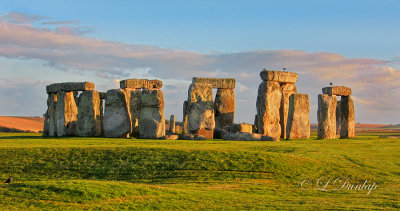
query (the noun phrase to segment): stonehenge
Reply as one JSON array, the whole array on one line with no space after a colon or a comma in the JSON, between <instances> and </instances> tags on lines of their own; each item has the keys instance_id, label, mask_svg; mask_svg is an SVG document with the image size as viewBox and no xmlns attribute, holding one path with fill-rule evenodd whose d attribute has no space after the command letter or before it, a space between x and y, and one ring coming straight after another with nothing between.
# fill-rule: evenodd
<instances>
[{"instance_id":1,"label":"stonehenge","mask_svg":"<svg viewBox=\"0 0 400 211\"><path fill-rule=\"evenodd\" d=\"M342 86L335 86L331 87L324 87L322 90L323 94L318 94L318 139L333 139L338 137L343 138L355 138L355 121L354 104L350 96L352 92L350 88ZM341 97L340 101L337 101L337 96Z\"/></svg>"},{"instance_id":2,"label":"stonehenge","mask_svg":"<svg viewBox=\"0 0 400 211\"><path fill-rule=\"evenodd\" d=\"M259 133L265 136L271 137L276 140L280 138L285 139L306 139L310 137L310 126L309 113L310 107L308 97L306 94L297 94L297 89L295 84L299 74L289 72L279 71L264 70L259 73L262 81L259 86L257 100L256 104L257 112L255 119L255 127Z\"/></svg>"},{"instance_id":3,"label":"stonehenge","mask_svg":"<svg viewBox=\"0 0 400 211\"><path fill-rule=\"evenodd\" d=\"M183 118L182 123L176 122L175 115L171 115L167 132L164 111L165 102L162 89L163 83L159 80L137 79L120 80L120 88L101 92L96 90L93 82L74 82L56 83L46 86L47 100L47 107L44 117L43 136L70 136L124 138L134 137L136 138L173 140L177 139L202 140L217 138L228 140L268 141L278 141L282 139L310 139L310 103L308 95L297 93L296 85L298 74L289 72L268 70L264 69L260 73L261 82L258 88L254 124L240 123L234 123L235 111L235 88L236 82L234 78L209 78L193 77L188 90L188 97L183 103ZM352 92L350 88L342 86L323 87L322 94L318 94L318 139L351 138L355 137L354 103L351 97ZM215 100L212 90L216 89Z\"/></svg>"},{"instance_id":4,"label":"stonehenge","mask_svg":"<svg viewBox=\"0 0 400 211\"><path fill-rule=\"evenodd\" d=\"M234 121L235 105L235 96L234 92L235 84L235 79L229 78L207 78L193 77L192 83L189 87L188 94L188 100L184 102L183 109L183 130L184 134L194 134L203 136L207 139L212 139L214 135L214 127L222 128L226 126L232 126ZM214 101L213 99L213 88L218 90Z\"/></svg>"},{"instance_id":5,"label":"stonehenge","mask_svg":"<svg viewBox=\"0 0 400 211\"><path fill-rule=\"evenodd\" d=\"M164 138L165 132L164 99L162 91L162 82L158 80L138 79L129 79L120 81L120 89L113 89L109 90L105 93L96 91L94 83L90 82L75 82L57 83L46 86L46 91L48 95L47 105L48 107L45 114L45 122L43 130L43 136L93 136L118 137L128 137L132 136L144 138Z\"/></svg>"}]
</instances>

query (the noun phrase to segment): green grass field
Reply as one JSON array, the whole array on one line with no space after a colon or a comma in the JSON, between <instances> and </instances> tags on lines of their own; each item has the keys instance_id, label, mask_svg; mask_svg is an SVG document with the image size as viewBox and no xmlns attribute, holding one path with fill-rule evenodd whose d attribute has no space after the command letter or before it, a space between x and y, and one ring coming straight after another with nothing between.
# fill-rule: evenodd
<instances>
[{"instance_id":1,"label":"green grass field","mask_svg":"<svg viewBox=\"0 0 400 211\"><path fill-rule=\"evenodd\" d=\"M153 140L90 138L43 138L38 134L22 134L0 133L0 177L4 182L10 175L14 177L13 184L0 184L0 209L18 210L33 209L63 210L68 209L239 209L291 209L308 210L335 209L398 210L400 206L400 139L378 139L379 134L361 134L356 139L342 140L315 140L315 136L310 140L296 140L276 142L213 141ZM376 183L375 189L368 191L365 184L361 190L342 185L346 177L352 185ZM327 184L328 178L340 178L344 179L333 185L333 180L325 187L325 191L317 189ZM300 183L307 179L312 181L309 183ZM321 177L319 186L315 182Z\"/></svg>"}]
</instances>

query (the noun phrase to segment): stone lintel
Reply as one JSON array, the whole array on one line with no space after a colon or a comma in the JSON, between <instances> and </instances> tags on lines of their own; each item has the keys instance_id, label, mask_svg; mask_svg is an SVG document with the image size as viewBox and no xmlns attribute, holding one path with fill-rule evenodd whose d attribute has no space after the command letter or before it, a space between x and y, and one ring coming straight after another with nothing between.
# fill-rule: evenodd
<instances>
[{"instance_id":1,"label":"stone lintel","mask_svg":"<svg viewBox=\"0 0 400 211\"><path fill-rule=\"evenodd\" d=\"M326 94L340 96L349 96L353 93L352 92L351 88L343 86L335 86L331 87L326 87L322 88L323 95L324 94Z\"/></svg>"},{"instance_id":2,"label":"stone lintel","mask_svg":"<svg viewBox=\"0 0 400 211\"><path fill-rule=\"evenodd\" d=\"M123 89L128 88L135 89L139 89L143 88L148 89L158 89L162 88L163 83L159 80L138 79L128 79L126 80L121 80L120 83L120 88Z\"/></svg>"},{"instance_id":3,"label":"stone lintel","mask_svg":"<svg viewBox=\"0 0 400 211\"><path fill-rule=\"evenodd\" d=\"M51 93L55 93L61 91L68 91L66 92L73 91L79 91L94 90L95 88L95 87L94 83L86 81L84 82L73 82L57 83L51 84L46 86L46 91L48 94Z\"/></svg>"},{"instance_id":4,"label":"stone lintel","mask_svg":"<svg viewBox=\"0 0 400 211\"><path fill-rule=\"evenodd\" d=\"M192 82L193 83L197 83L201 84L202 83L211 84L212 86L212 88L217 88L230 89L234 89L235 87L235 79L233 78L209 78L193 77Z\"/></svg>"},{"instance_id":5,"label":"stone lintel","mask_svg":"<svg viewBox=\"0 0 400 211\"><path fill-rule=\"evenodd\" d=\"M276 71L268 70L264 69L264 70L260 72L260 76L263 81L273 81L281 83L296 83L296 82L298 78L298 74L296 73L280 71Z\"/></svg>"}]
</instances>

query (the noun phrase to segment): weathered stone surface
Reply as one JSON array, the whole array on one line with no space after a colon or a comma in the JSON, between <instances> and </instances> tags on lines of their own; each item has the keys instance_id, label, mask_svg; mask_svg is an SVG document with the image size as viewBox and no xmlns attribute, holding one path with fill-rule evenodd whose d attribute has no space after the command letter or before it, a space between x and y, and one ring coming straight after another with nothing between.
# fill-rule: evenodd
<instances>
[{"instance_id":1,"label":"weathered stone surface","mask_svg":"<svg viewBox=\"0 0 400 211\"><path fill-rule=\"evenodd\" d=\"M282 96L280 110L280 116L281 134L281 138L286 139L287 137L287 131L286 133L287 127L287 122L289 110L289 99L292 95L297 93L297 89L295 85L295 84L286 83L281 85Z\"/></svg>"},{"instance_id":2,"label":"weathered stone surface","mask_svg":"<svg viewBox=\"0 0 400 211\"><path fill-rule=\"evenodd\" d=\"M321 139L332 139L336 138L336 115L337 97L336 95L320 94L318 97L318 138Z\"/></svg>"},{"instance_id":3,"label":"weathered stone surface","mask_svg":"<svg viewBox=\"0 0 400 211\"><path fill-rule=\"evenodd\" d=\"M176 130L175 120L175 116L173 115L170 116L170 121L169 132L170 134L174 134L176 133L175 128Z\"/></svg>"},{"instance_id":4,"label":"weathered stone surface","mask_svg":"<svg viewBox=\"0 0 400 211\"><path fill-rule=\"evenodd\" d=\"M160 107L164 108L164 102L163 93L161 90L155 89L143 89L141 93L140 100L140 107Z\"/></svg>"},{"instance_id":5,"label":"weathered stone surface","mask_svg":"<svg viewBox=\"0 0 400 211\"><path fill-rule=\"evenodd\" d=\"M131 118L128 105L129 105L127 97L125 91L122 89L111 89L113 90L108 90L106 95L105 102L105 107L103 124L104 134L105 137L128 137L131 132L132 128L131 123Z\"/></svg>"},{"instance_id":6,"label":"weathered stone surface","mask_svg":"<svg viewBox=\"0 0 400 211\"><path fill-rule=\"evenodd\" d=\"M188 108L189 110L188 102L186 101L184 101L183 108L183 122L182 120L183 124L182 133L184 134L188 134Z\"/></svg>"},{"instance_id":7,"label":"weathered stone surface","mask_svg":"<svg viewBox=\"0 0 400 211\"><path fill-rule=\"evenodd\" d=\"M234 132L232 133L238 132L242 132L253 133L253 125L251 124L242 123L240 124L234 124L234 125L230 127L230 132Z\"/></svg>"},{"instance_id":8,"label":"weathered stone surface","mask_svg":"<svg viewBox=\"0 0 400 211\"><path fill-rule=\"evenodd\" d=\"M209 78L193 77L192 79L192 83L200 83L211 84L212 86L212 88L217 88L230 89L234 89L235 87L235 79L233 78Z\"/></svg>"},{"instance_id":9,"label":"weathered stone surface","mask_svg":"<svg viewBox=\"0 0 400 211\"><path fill-rule=\"evenodd\" d=\"M253 133L257 133L258 131L258 115L256 114L254 119L253 132Z\"/></svg>"},{"instance_id":10,"label":"weathered stone surface","mask_svg":"<svg viewBox=\"0 0 400 211\"><path fill-rule=\"evenodd\" d=\"M298 76L298 75L299 74L295 73L280 71L276 71L268 70L264 69L264 70L260 72L260 76L263 81L272 81L282 83L296 83Z\"/></svg>"},{"instance_id":11,"label":"weathered stone surface","mask_svg":"<svg viewBox=\"0 0 400 211\"><path fill-rule=\"evenodd\" d=\"M65 92L74 91L79 91L94 90L95 88L95 87L94 83L85 81L87 82L72 82L60 83L56 83L46 86L46 91L48 94L51 93L55 93L61 91L67 91Z\"/></svg>"},{"instance_id":12,"label":"weathered stone surface","mask_svg":"<svg viewBox=\"0 0 400 211\"><path fill-rule=\"evenodd\" d=\"M106 97L106 92L98 92L99 94L99 98L101 99L105 99Z\"/></svg>"},{"instance_id":13,"label":"weathered stone surface","mask_svg":"<svg viewBox=\"0 0 400 211\"><path fill-rule=\"evenodd\" d=\"M203 135L207 138L212 139L213 134L213 130L215 127L215 122L214 115L212 87L210 84L191 84L189 89L188 100L188 133L195 134Z\"/></svg>"},{"instance_id":14,"label":"weathered stone surface","mask_svg":"<svg viewBox=\"0 0 400 211\"><path fill-rule=\"evenodd\" d=\"M233 133L231 132L223 135L222 139L226 140L230 140L247 141L258 141L260 140L262 135L260 134L253 133L241 132L237 132Z\"/></svg>"},{"instance_id":15,"label":"weathered stone surface","mask_svg":"<svg viewBox=\"0 0 400 211\"><path fill-rule=\"evenodd\" d=\"M57 93L57 106L56 110L57 116L57 135L60 136L73 136L77 135L77 122L78 110L75 101L74 93L71 91L69 92L61 91Z\"/></svg>"},{"instance_id":16,"label":"weathered stone surface","mask_svg":"<svg viewBox=\"0 0 400 211\"><path fill-rule=\"evenodd\" d=\"M142 90L140 89L134 89L126 88L125 91L125 93L127 93L130 114L131 116L132 130L131 135L135 137L139 137L139 124L138 122L141 104L141 101L140 101Z\"/></svg>"},{"instance_id":17,"label":"weathered stone surface","mask_svg":"<svg viewBox=\"0 0 400 211\"><path fill-rule=\"evenodd\" d=\"M141 93L140 100L139 126L139 137L142 138L153 139L157 139L162 138L165 134L165 125L164 104L164 100L162 91L157 89L143 89Z\"/></svg>"},{"instance_id":18,"label":"weathered stone surface","mask_svg":"<svg viewBox=\"0 0 400 211\"><path fill-rule=\"evenodd\" d=\"M78 136L85 136L89 137L94 136L100 136L102 133L102 124L101 122L102 118L100 114L100 102L99 93L96 91L85 91L80 94L79 98L78 113L78 117L77 132Z\"/></svg>"},{"instance_id":19,"label":"weathered stone surface","mask_svg":"<svg viewBox=\"0 0 400 211\"><path fill-rule=\"evenodd\" d=\"M350 96L343 96L342 95L340 104L341 116L341 127L340 138L354 138L355 136L355 121L354 104Z\"/></svg>"},{"instance_id":20,"label":"weathered stone surface","mask_svg":"<svg viewBox=\"0 0 400 211\"><path fill-rule=\"evenodd\" d=\"M352 94L352 89L344 86L334 86L332 87L326 87L322 88L323 95L324 94L326 94L340 96L348 96Z\"/></svg>"},{"instance_id":21,"label":"weathered stone surface","mask_svg":"<svg viewBox=\"0 0 400 211\"><path fill-rule=\"evenodd\" d=\"M123 89L127 88L136 89L143 89L141 88L148 89L158 89L162 88L163 83L159 80L138 79L128 79L126 80L121 80L120 83L120 88Z\"/></svg>"},{"instance_id":22,"label":"weathered stone surface","mask_svg":"<svg viewBox=\"0 0 400 211\"><path fill-rule=\"evenodd\" d=\"M341 101L337 101L336 112L336 136L339 137L340 137L341 127L341 123L342 125L341 121L342 117L341 110Z\"/></svg>"},{"instance_id":23,"label":"weathered stone surface","mask_svg":"<svg viewBox=\"0 0 400 211\"><path fill-rule=\"evenodd\" d=\"M50 114L50 110L49 106L50 108L51 98L51 94L48 94L47 104L47 108L45 114L43 115L44 119L44 123L43 128L42 136L47 137L45 136L49 136L49 130Z\"/></svg>"},{"instance_id":24,"label":"weathered stone surface","mask_svg":"<svg viewBox=\"0 0 400 211\"><path fill-rule=\"evenodd\" d=\"M218 127L222 128L225 126L229 126L233 125L234 120L235 108L235 94L233 89L224 89L218 88L214 103L215 113L215 123L216 127Z\"/></svg>"},{"instance_id":25,"label":"weathered stone surface","mask_svg":"<svg viewBox=\"0 0 400 211\"><path fill-rule=\"evenodd\" d=\"M309 116L310 106L309 99L307 94L294 94L290 96L289 103L289 112L287 124L287 139L310 139L310 121Z\"/></svg>"},{"instance_id":26,"label":"weathered stone surface","mask_svg":"<svg viewBox=\"0 0 400 211\"><path fill-rule=\"evenodd\" d=\"M56 93L52 93L48 95L50 99L48 109L49 107L49 136L57 136L57 111L56 113L57 107L57 95Z\"/></svg>"},{"instance_id":27,"label":"weathered stone surface","mask_svg":"<svg viewBox=\"0 0 400 211\"><path fill-rule=\"evenodd\" d=\"M280 107L282 95L279 83L275 82L267 81L269 82L262 82L259 87L258 92L257 102L258 128L258 133L269 136L274 137L280 137L281 133L280 118Z\"/></svg>"}]
</instances>

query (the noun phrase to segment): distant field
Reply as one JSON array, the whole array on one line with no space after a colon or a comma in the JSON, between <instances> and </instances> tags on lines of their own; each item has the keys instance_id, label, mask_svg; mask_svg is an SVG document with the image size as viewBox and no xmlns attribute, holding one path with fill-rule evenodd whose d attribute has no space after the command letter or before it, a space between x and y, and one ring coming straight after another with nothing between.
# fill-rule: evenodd
<instances>
[{"instance_id":1,"label":"distant field","mask_svg":"<svg viewBox=\"0 0 400 211\"><path fill-rule=\"evenodd\" d=\"M43 138L38 134L22 134L0 133L0 178L5 181L11 174L14 178L14 184L0 184L0 209L59 209L178 209L182 210L215 209L293 209L309 210L334 209L396 210L400 209L400 139L378 139L379 134L397 134L395 133L362 133L356 139L344 140L315 140L315 132L312 140L304 140L273 142L213 141L153 140L92 138ZM353 190L336 188L330 184L324 191L317 189L316 181L321 177L326 183L328 178L349 178L350 184L376 183L377 187L368 194L367 190ZM312 180L311 187L305 183L299 189L299 181Z\"/></svg>"},{"instance_id":2,"label":"distant field","mask_svg":"<svg viewBox=\"0 0 400 211\"><path fill-rule=\"evenodd\" d=\"M16 117L4 116L0 116L0 132L38 132L43 130L43 126L44 118L38 117Z\"/></svg>"}]
</instances>

